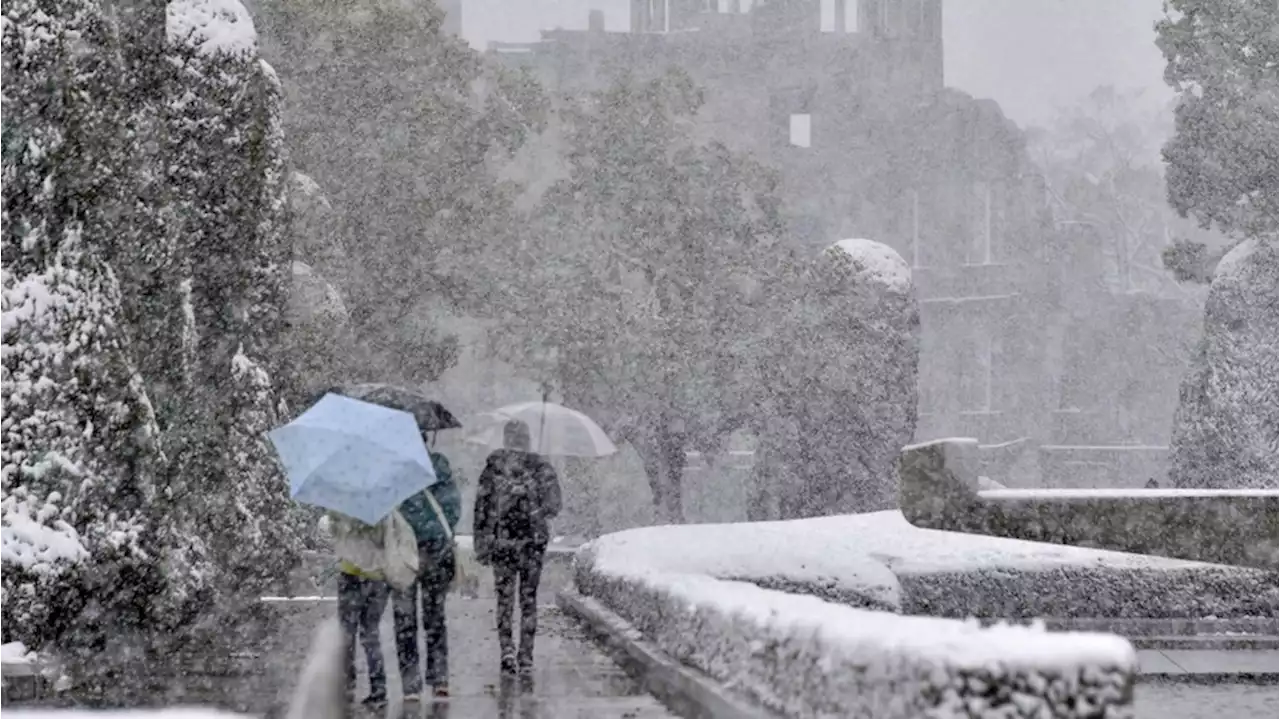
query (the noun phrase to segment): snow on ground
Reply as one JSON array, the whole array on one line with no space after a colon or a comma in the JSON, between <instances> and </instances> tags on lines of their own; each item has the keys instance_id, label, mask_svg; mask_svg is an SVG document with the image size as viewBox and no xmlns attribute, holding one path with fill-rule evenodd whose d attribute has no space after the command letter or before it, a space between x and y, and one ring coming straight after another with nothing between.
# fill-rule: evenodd
<instances>
[{"instance_id":1,"label":"snow on ground","mask_svg":"<svg viewBox=\"0 0 1280 719\"><path fill-rule=\"evenodd\" d=\"M864 272L879 283L898 291L908 291L911 286L911 271L909 266L899 254L887 245L866 239L845 239L835 243L831 248L842 251Z\"/></svg>"},{"instance_id":2,"label":"snow on ground","mask_svg":"<svg viewBox=\"0 0 1280 719\"><path fill-rule=\"evenodd\" d=\"M168 3L166 31L169 42L193 45L201 54L212 55L220 53L230 55L255 53L257 48L257 34L250 14L239 0L175 0Z\"/></svg>"},{"instance_id":3,"label":"snow on ground","mask_svg":"<svg viewBox=\"0 0 1280 719\"><path fill-rule=\"evenodd\" d=\"M987 499L1081 499L1152 498L1205 498L1246 497L1280 498L1280 490L1274 489L1145 489L1135 488L1101 489L1074 488L1060 489L1014 489L1004 488L983 490L978 493L980 497Z\"/></svg>"}]
</instances>

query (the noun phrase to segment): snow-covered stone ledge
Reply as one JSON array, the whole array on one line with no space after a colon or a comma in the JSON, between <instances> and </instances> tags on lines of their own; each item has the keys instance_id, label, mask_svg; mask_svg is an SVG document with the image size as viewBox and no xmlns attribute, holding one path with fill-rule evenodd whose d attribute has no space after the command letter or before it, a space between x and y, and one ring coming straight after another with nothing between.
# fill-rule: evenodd
<instances>
[{"instance_id":1,"label":"snow-covered stone ledge","mask_svg":"<svg viewBox=\"0 0 1280 719\"><path fill-rule=\"evenodd\" d=\"M903 590L892 568L861 551L858 519L896 514L898 524L911 529L897 512L785 522L643 528L607 535L585 546L575 558L575 588L630 624L639 636L669 656L780 715L789 717L870 716L887 719L915 717L1117 717L1130 702L1137 657L1127 640L1108 634L1048 632L1041 627L981 626L976 622L894 614L903 602ZM995 564L1016 562L1017 549L997 547L988 559ZM801 595L768 586L810 592Z\"/></svg>"},{"instance_id":2,"label":"snow-covered stone ledge","mask_svg":"<svg viewBox=\"0 0 1280 719\"><path fill-rule=\"evenodd\" d=\"M908 520L919 527L1081 546L1090 546L1267 570L1272 573L1268 583L1274 586L1279 553L1276 541L1280 490L1036 490L982 489L978 475L977 440L959 438L942 440L905 447L900 458L901 505Z\"/></svg>"}]
</instances>

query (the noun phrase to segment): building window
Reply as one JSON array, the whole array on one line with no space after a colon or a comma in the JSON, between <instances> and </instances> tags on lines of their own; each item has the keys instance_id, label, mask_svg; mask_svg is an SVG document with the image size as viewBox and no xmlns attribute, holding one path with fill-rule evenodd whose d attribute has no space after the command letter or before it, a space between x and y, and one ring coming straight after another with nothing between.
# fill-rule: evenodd
<instances>
[{"instance_id":1,"label":"building window","mask_svg":"<svg viewBox=\"0 0 1280 719\"><path fill-rule=\"evenodd\" d=\"M811 116L808 114L790 114L789 129L790 144L797 147L808 148L811 146Z\"/></svg>"},{"instance_id":2,"label":"building window","mask_svg":"<svg viewBox=\"0 0 1280 719\"><path fill-rule=\"evenodd\" d=\"M820 31L825 33L834 32L836 29L836 3L841 0L819 0L819 11Z\"/></svg>"},{"instance_id":3,"label":"building window","mask_svg":"<svg viewBox=\"0 0 1280 719\"><path fill-rule=\"evenodd\" d=\"M843 3L844 12L843 23L843 30L847 33L855 33L859 31L860 25L860 20L859 16L860 8L860 0L836 0Z\"/></svg>"},{"instance_id":4,"label":"building window","mask_svg":"<svg viewBox=\"0 0 1280 719\"><path fill-rule=\"evenodd\" d=\"M819 0L819 28L821 32L828 33L836 32L855 33L859 31L859 0Z\"/></svg>"}]
</instances>

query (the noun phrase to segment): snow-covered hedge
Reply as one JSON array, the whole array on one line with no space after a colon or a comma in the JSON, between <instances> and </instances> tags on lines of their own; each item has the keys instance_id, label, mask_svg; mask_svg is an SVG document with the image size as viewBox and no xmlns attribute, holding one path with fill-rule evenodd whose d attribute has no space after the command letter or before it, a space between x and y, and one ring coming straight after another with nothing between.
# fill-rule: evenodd
<instances>
[{"instance_id":1,"label":"snow-covered hedge","mask_svg":"<svg viewBox=\"0 0 1280 719\"><path fill-rule=\"evenodd\" d=\"M810 528L833 534L847 533L860 550L890 566L902 587L902 612L960 618L971 616L1011 618L1049 617L1058 618L1176 618L1276 616L1278 599L1274 572L1113 551L917 528L896 511L808 520Z\"/></svg>"},{"instance_id":2,"label":"snow-covered hedge","mask_svg":"<svg viewBox=\"0 0 1280 719\"><path fill-rule=\"evenodd\" d=\"M642 528L605 536L582 548L574 562L577 589L606 605L670 655L786 716L965 717L1109 717L1131 702L1136 656L1126 640L1112 635L1046 632L1043 627L979 626L977 622L896 615L759 586L763 584L807 588L874 606L898 607L904 599L889 558L866 552L859 532L848 527L862 518L898 514L886 513L769 523ZM1009 541L987 546L983 559L996 564L1068 564L1080 558L1041 554Z\"/></svg>"}]
</instances>

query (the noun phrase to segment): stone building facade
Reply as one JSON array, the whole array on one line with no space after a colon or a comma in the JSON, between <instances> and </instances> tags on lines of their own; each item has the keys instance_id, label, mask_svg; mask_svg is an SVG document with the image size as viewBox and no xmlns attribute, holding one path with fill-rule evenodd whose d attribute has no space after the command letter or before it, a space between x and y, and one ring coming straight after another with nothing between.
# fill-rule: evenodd
<instances>
[{"instance_id":1,"label":"stone building facade","mask_svg":"<svg viewBox=\"0 0 1280 719\"><path fill-rule=\"evenodd\" d=\"M694 129L705 140L717 140L782 171L785 207L794 240L816 251L843 237L868 237L889 245L911 263L920 300L922 336L917 439L976 436L987 450L989 476L1017 486L1138 486L1166 472L1166 447L1178 386L1198 334L1201 296L1176 290L1161 296L1113 291L1100 278L1098 239L1051 216L1041 178L1027 153L1024 135L991 100L979 100L943 86L942 0L632 0L630 33L605 32L600 14L594 12L585 31L546 30L540 43L491 45L490 52L506 63L530 67L554 96L581 96L625 72L642 77L680 66L704 88L706 101Z\"/></svg>"}]
</instances>

